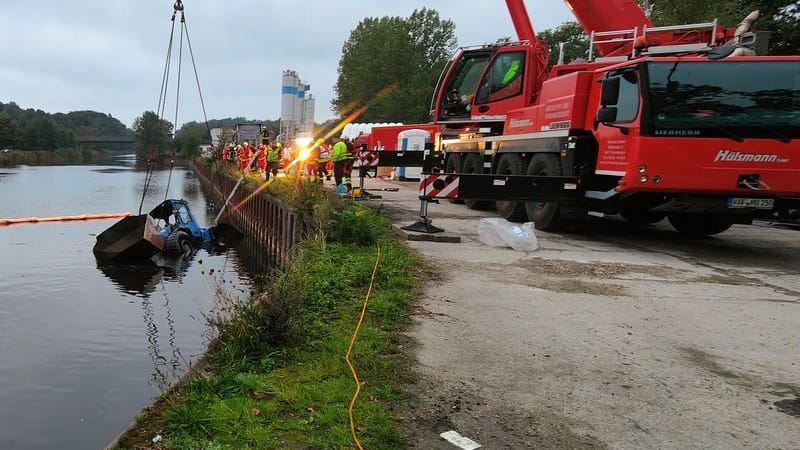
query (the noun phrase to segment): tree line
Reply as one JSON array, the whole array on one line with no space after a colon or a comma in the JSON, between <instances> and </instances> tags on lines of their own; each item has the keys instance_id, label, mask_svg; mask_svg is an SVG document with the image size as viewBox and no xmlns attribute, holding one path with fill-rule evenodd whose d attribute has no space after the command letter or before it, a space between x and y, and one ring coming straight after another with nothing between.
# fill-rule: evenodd
<instances>
[{"instance_id":1,"label":"tree line","mask_svg":"<svg viewBox=\"0 0 800 450\"><path fill-rule=\"evenodd\" d=\"M4 104L0 102L0 149L39 150L52 151L65 148L74 148L76 138L131 136L131 131L117 119L108 114L92 111L79 111L52 114L38 109L23 109L14 102Z\"/></svg>"},{"instance_id":2,"label":"tree line","mask_svg":"<svg viewBox=\"0 0 800 450\"><path fill-rule=\"evenodd\" d=\"M180 157L187 159L195 159L199 154L199 146L211 144L210 130L214 128L233 129L238 124L260 123L274 136L278 133L280 120L255 120L239 117L209 120L206 124L193 121L185 123L173 134L174 125L166 120L160 119L155 112L147 111L135 120L133 127L133 133L137 158L142 159L150 158L152 150L159 155L168 155L173 152Z\"/></svg>"},{"instance_id":3,"label":"tree line","mask_svg":"<svg viewBox=\"0 0 800 450\"><path fill-rule=\"evenodd\" d=\"M412 123L429 121L431 99L439 76L456 49L455 25L452 21L441 19L437 11L425 8L415 11L408 17L369 17L362 20L352 31L342 47L334 98L330 104L342 118L362 107L368 107L357 120L365 122L401 122ZM727 27L736 27L751 10L760 10L760 17L754 26L755 30L770 32L770 54L787 55L800 53L800 0L722 0L711 2L692 0L637 0L654 25L668 25L709 22L716 18ZM564 42L564 63L588 56L589 38L577 22L571 21L554 28L538 32L536 37L550 47L550 68L557 62L559 55L559 43Z\"/></svg>"}]
</instances>

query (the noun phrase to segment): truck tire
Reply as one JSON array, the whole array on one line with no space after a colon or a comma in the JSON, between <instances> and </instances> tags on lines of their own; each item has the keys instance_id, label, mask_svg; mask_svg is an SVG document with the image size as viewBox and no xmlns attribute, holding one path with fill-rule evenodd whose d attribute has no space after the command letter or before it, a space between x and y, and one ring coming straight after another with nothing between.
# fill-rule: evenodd
<instances>
[{"instance_id":1,"label":"truck tire","mask_svg":"<svg viewBox=\"0 0 800 450\"><path fill-rule=\"evenodd\" d=\"M520 155L515 153L506 153L501 156L496 168L496 174L503 175L523 175L525 172L524 161ZM496 203L499 215L509 221L516 222L524 222L527 216L524 202L514 201L498 201Z\"/></svg>"},{"instance_id":2,"label":"truck tire","mask_svg":"<svg viewBox=\"0 0 800 450\"><path fill-rule=\"evenodd\" d=\"M467 154L464 158L462 169L462 173L467 174L483 174L483 160L480 154L472 153L474 154ZM489 201L469 199L464 199L464 203L467 208L475 210L482 210L491 209L493 202Z\"/></svg>"},{"instance_id":3,"label":"truck tire","mask_svg":"<svg viewBox=\"0 0 800 450\"><path fill-rule=\"evenodd\" d=\"M168 253L179 254L188 253L194 249L190 236L185 231L177 230L170 234L166 239L165 248Z\"/></svg>"},{"instance_id":4,"label":"truck tire","mask_svg":"<svg viewBox=\"0 0 800 450\"><path fill-rule=\"evenodd\" d=\"M643 226L657 223L664 219L667 215L666 213L640 210L630 210L619 213L629 224L637 226Z\"/></svg>"},{"instance_id":5,"label":"truck tire","mask_svg":"<svg viewBox=\"0 0 800 450\"><path fill-rule=\"evenodd\" d=\"M461 173L462 169L462 161L461 154L457 153L451 153L446 156L444 171L446 173ZM449 202L455 204L461 204L465 202L460 199L455 198L453 199L449 199Z\"/></svg>"},{"instance_id":6,"label":"truck tire","mask_svg":"<svg viewBox=\"0 0 800 450\"><path fill-rule=\"evenodd\" d=\"M534 222L534 227L539 230L548 231L553 231L559 229L563 224L562 216L563 217L561 205L555 201L549 202L525 202L525 210L530 221ZM562 171L560 158L556 154L546 153L536 153L531 160L526 173L528 175L551 176L562 176Z\"/></svg>"},{"instance_id":7,"label":"truck tire","mask_svg":"<svg viewBox=\"0 0 800 450\"><path fill-rule=\"evenodd\" d=\"M717 216L705 214L670 214L668 217L670 224L683 235L694 237L700 237L713 235L721 233L733 226L731 221Z\"/></svg>"}]
</instances>

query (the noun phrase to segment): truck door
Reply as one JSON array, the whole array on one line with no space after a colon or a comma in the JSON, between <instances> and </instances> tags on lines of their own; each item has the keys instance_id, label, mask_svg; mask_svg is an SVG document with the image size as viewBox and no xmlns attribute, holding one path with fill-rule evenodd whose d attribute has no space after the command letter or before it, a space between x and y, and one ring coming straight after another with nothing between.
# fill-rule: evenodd
<instances>
[{"instance_id":1,"label":"truck door","mask_svg":"<svg viewBox=\"0 0 800 450\"><path fill-rule=\"evenodd\" d=\"M525 106L526 91L530 83L526 83L527 77L531 74L524 72L529 69L526 60L527 52L518 48L497 52L489 66L485 71L479 85L472 108L471 118L475 120L500 120L504 119L508 111Z\"/></svg>"},{"instance_id":2,"label":"truck door","mask_svg":"<svg viewBox=\"0 0 800 450\"><path fill-rule=\"evenodd\" d=\"M595 118L595 134L599 147L596 173L601 175L624 176L628 161L632 158L633 144L632 137L639 136L639 119L642 101L641 95L639 72L635 66L610 72L602 81L600 92L595 98L594 103L597 107Z\"/></svg>"},{"instance_id":3,"label":"truck door","mask_svg":"<svg viewBox=\"0 0 800 450\"><path fill-rule=\"evenodd\" d=\"M491 57L491 51L479 50L481 51L464 51L450 66L450 70L443 84L443 89L439 94L439 105L438 112L435 116L435 120L462 120L470 118L472 105L479 81Z\"/></svg>"}]
</instances>

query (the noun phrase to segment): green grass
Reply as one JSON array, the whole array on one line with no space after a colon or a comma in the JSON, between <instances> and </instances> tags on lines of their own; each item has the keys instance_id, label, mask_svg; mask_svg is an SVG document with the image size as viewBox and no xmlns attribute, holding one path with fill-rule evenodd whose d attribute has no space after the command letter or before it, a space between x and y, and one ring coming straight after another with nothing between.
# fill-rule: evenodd
<instances>
[{"instance_id":1,"label":"green grass","mask_svg":"<svg viewBox=\"0 0 800 450\"><path fill-rule=\"evenodd\" d=\"M310 209L327 211L320 234L303 242L292 265L274 277L267 291L240 305L231 319L215 321L221 335L208 354L208 366L198 375L159 400L157 406L143 417L138 427L121 439L119 448L151 448L149 439L160 433L164 438L161 449L338 449L355 448L348 419L348 407L356 387L344 358L358 319L370 280L379 244L381 258L367 312L351 357L363 387L354 409L355 428L362 446L371 450L404 448L406 444L396 425L397 417L392 407L404 398L398 383L403 370L397 347L398 332L407 324L408 308L418 286L415 276L422 264L403 244L389 235L389 221L376 212L351 203L332 203L322 207L318 201Z\"/></svg>"}]
</instances>

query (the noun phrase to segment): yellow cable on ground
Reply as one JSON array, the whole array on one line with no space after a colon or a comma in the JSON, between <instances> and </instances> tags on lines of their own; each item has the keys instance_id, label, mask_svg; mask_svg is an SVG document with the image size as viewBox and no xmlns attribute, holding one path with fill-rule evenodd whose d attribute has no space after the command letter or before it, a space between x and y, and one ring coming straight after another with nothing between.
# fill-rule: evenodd
<instances>
[{"instance_id":1,"label":"yellow cable on ground","mask_svg":"<svg viewBox=\"0 0 800 450\"><path fill-rule=\"evenodd\" d=\"M351 432L355 443L360 450L363 450L356 434L353 416L353 408L360 393L361 387L359 379L356 371L350 360L350 355L354 345L365 315L366 310L373 287L373 285L380 259L381 254L380 249L380 245L378 244L375 264L373 270L369 286L362 308L361 314L345 356L345 360L351 371L356 385L356 390L349 406L349 419Z\"/></svg>"}]
</instances>

